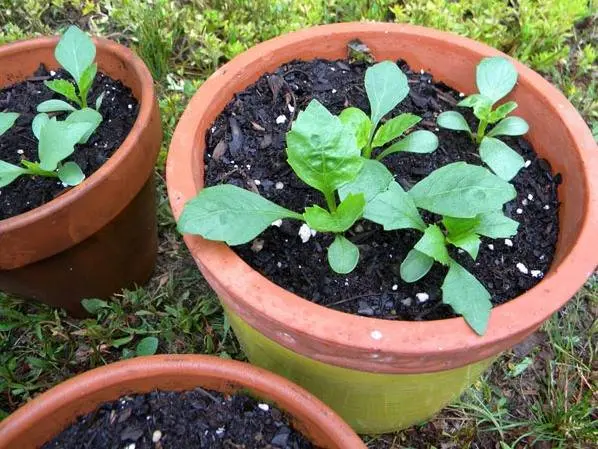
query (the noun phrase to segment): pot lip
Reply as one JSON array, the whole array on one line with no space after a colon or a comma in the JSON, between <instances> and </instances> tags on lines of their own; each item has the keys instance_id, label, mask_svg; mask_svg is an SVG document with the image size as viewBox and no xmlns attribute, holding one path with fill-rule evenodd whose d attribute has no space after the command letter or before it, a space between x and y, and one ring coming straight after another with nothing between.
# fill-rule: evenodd
<instances>
[{"instance_id":1,"label":"pot lip","mask_svg":"<svg viewBox=\"0 0 598 449\"><path fill-rule=\"evenodd\" d=\"M287 34L259 44L236 57L213 74L201 87L189 103L178 124L171 142L167 164L167 182L169 198L175 219L179 218L185 203L203 187L195 182L192 166L198 159L193 157L196 141L202 141L204 130L196 127L204 111L204 106L216 98L222 86L240 79L245 67L257 59L268 59L269 54L287 51L290 60L298 56L292 53L293 44L306 39L329 39L332 34L352 38L374 33L410 34L448 43L475 53L481 57L502 55L514 63L521 78L525 78L536 94L545 97L565 124L583 163L582 181L586 184L588 195L585 199L588 211L583 220L577 240L558 266L554 265L541 282L520 296L493 308L487 332L481 337L475 334L461 317L434 321L391 321L348 314L320 306L285 290L255 271L223 243L207 241L198 236L185 235L184 239L198 265L210 282L234 298L225 302L250 325L265 321L272 330L268 336L287 347L300 347L317 360L352 367L363 367L386 372L384 356L405 356L425 359L442 353L445 363L434 368L393 368L394 372L426 372L463 366L464 357L470 363L493 355L505 348L509 339L529 334L570 298L592 273L598 262L598 255L595 250L598 246L598 179L598 150L589 129L577 111L560 91L534 71L505 54L484 44L449 33L418 26L402 24L354 22L319 26ZM307 336L313 341L334 349L336 356L328 356L296 343L296 337ZM344 356L343 349L350 350L364 360L353 360L351 365Z\"/></svg>"},{"instance_id":2,"label":"pot lip","mask_svg":"<svg viewBox=\"0 0 598 449\"><path fill-rule=\"evenodd\" d=\"M350 427L334 411L313 395L301 387L282 377L266 370L240 361L219 358L215 356L190 354L184 355L171 354L139 357L110 364L82 373L61 383L42 394L20 408L0 423L0 447L32 428L38 420L45 419L52 411L86 402L89 395L107 388L138 381L168 376L174 379L191 376L204 376L208 378L223 379L241 387L257 391L256 396L268 401L279 403L284 400L294 405L295 411L284 410L290 416L301 420L308 419L316 423L322 432L330 435L332 441L337 441L340 447L351 449L362 449L366 446ZM133 388L132 394L139 392Z\"/></svg>"},{"instance_id":3,"label":"pot lip","mask_svg":"<svg viewBox=\"0 0 598 449\"><path fill-rule=\"evenodd\" d=\"M97 53L102 52L118 54L119 59L127 62L129 68L141 82L141 95L137 100L139 104L139 113L129 133L121 145L103 165L81 183L48 202L36 208L19 215L0 220L0 234L24 228L35 222L54 215L59 211L67 208L97 186L103 183L118 170L119 164L132 153L139 144L143 134L143 130L151 120L154 104L155 92L153 78L145 64L137 55L128 48L114 41L99 37L92 37ZM55 47L61 36L47 36L8 43L0 46L0 58L13 54L27 52L32 49L47 46Z\"/></svg>"}]
</instances>

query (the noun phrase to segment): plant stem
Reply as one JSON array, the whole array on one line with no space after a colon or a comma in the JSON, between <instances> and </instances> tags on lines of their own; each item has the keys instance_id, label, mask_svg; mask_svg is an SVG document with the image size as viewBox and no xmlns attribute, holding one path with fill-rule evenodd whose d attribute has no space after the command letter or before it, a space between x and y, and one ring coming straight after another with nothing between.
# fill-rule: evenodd
<instances>
[{"instance_id":1,"label":"plant stem","mask_svg":"<svg viewBox=\"0 0 598 449\"><path fill-rule=\"evenodd\" d=\"M328 208L329 208L330 212L335 212L337 208L336 202L334 194L334 191L328 191L330 192L325 192L325 197Z\"/></svg>"},{"instance_id":2,"label":"plant stem","mask_svg":"<svg viewBox=\"0 0 598 449\"><path fill-rule=\"evenodd\" d=\"M477 144L480 144L485 135L485 131L488 125L488 122L484 120L481 120L478 127L477 132L477 134L475 140Z\"/></svg>"}]
</instances>

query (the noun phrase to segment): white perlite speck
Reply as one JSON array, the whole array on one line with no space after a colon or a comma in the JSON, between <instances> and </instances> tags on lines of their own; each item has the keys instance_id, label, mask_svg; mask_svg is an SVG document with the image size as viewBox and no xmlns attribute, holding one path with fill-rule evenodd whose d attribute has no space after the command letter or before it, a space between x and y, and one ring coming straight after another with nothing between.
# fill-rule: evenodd
<instances>
[{"instance_id":1,"label":"white perlite speck","mask_svg":"<svg viewBox=\"0 0 598 449\"><path fill-rule=\"evenodd\" d=\"M395 285L391 285L393 286L391 287L393 291L396 291L398 289L398 285L397 284L393 284Z\"/></svg>"},{"instance_id":2,"label":"white perlite speck","mask_svg":"<svg viewBox=\"0 0 598 449\"><path fill-rule=\"evenodd\" d=\"M425 69L420 69L420 74L424 75L423 74L425 73L424 70Z\"/></svg>"},{"instance_id":3,"label":"white perlite speck","mask_svg":"<svg viewBox=\"0 0 598 449\"><path fill-rule=\"evenodd\" d=\"M279 124L284 124L287 120L286 116L282 115L281 115L276 118L276 123Z\"/></svg>"},{"instance_id":4,"label":"white perlite speck","mask_svg":"<svg viewBox=\"0 0 598 449\"><path fill-rule=\"evenodd\" d=\"M487 245L490 250L494 250L494 246L493 244L489 244Z\"/></svg>"},{"instance_id":5,"label":"white perlite speck","mask_svg":"<svg viewBox=\"0 0 598 449\"><path fill-rule=\"evenodd\" d=\"M522 205L525 206L527 206L529 203L527 199L523 199L522 201Z\"/></svg>"},{"instance_id":6,"label":"white perlite speck","mask_svg":"<svg viewBox=\"0 0 598 449\"><path fill-rule=\"evenodd\" d=\"M56 74L56 72L52 70L51 72L50 70L50 75L53 76L57 75Z\"/></svg>"},{"instance_id":7,"label":"white perlite speck","mask_svg":"<svg viewBox=\"0 0 598 449\"><path fill-rule=\"evenodd\" d=\"M277 267L280 268L282 267L282 263L280 262L281 261L277 262Z\"/></svg>"},{"instance_id":8,"label":"white perlite speck","mask_svg":"<svg viewBox=\"0 0 598 449\"><path fill-rule=\"evenodd\" d=\"M20 149L18 149L17 152L17 154L22 155L24 154L24 150Z\"/></svg>"},{"instance_id":9,"label":"white perlite speck","mask_svg":"<svg viewBox=\"0 0 598 449\"><path fill-rule=\"evenodd\" d=\"M156 443L159 442L162 436L162 432L159 430L157 430L153 432L152 437L152 442Z\"/></svg>"},{"instance_id":10,"label":"white perlite speck","mask_svg":"<svg viewBox=\"0 0 598 449\"><path fill-rule=\"evenodd\" d=\"M258 403L258 408L259 408L264 411L269 411L269 405L264 403L260 403L259 405Z\"/></svg>"},{"instance_id":11,"label":"white perlite speck","mask_svg":"<svg viewBox=\"0 0 598 449\"><path fill-rule=\"evenodd\" d=\"M408 297L402 300L401 299L401 303L407 307L411 306L412 300L412 298L410 297Z\"/></svg>"},{"instance_id":12,"label":"white perlite speck","mask_svg":"<svg viewBox=\"0 0 598 449\"><path fill-rule=\"evenodd\" d=\"M278 219L271 223L271 226L280 227L282 224L282 219Z\"/></svg>"},{"instance_id":13,"label":"white perlite speck","mask_svg":"<svg viewBox=\"0 0 598 449\"><path fill-rule=\"evenodd\" d=\"M419 293L417 293L416 296L419 302L425 302L429 299L429 295L427 293L423 292Z\"/></svg>"},{"instance_id":14,"label":"white perlite speck","mask_svg":"<svg viewBox=\"0 0 598 449\"><path fill-rule=\"evenodd\" d=\"M289 112L293 113L295 109L292 105L289 104L288 107Z\"/></svg>"},{"instance_id":15,"label":"white perlite speck","mask_svg":"<svg viewBox=\"0 0 598 449\"><path fill-rule=\"evenodd\" d=\"M304 223L299 229L298 234L300 237L303 243L307 243L312 235L313 235L313 231L311 229L308 225Z\"/></svg>"},{"instance_id":16,"label":"white perlite speck","mask_svg":"<svg viewBox=\"0 0 598 449\"><path fill-rule=\"evenodd\" d=\"M549 210L550 208L550 206L548 205L546 205L542 208L545 210Z\"/></svg>"},{"instance_id":17,"label":"white perlite speck","mask_svg":"<svg viewBox=\"0 0 598 449\"><path fill-rule=\"evenodd\" d=\"M541 270L531 270L530 273L534 278L539 278L543 277L544 274L543 273Z\"/></svg>"},{"instance_id":18,"label":"white perlite speck","mask_svg":"<svg viewBox=\"0 0 598 449\"><path fill-rule=\"evenodd\" d=\"M225 431L225 428L223 427L219 427L216 431L215 433L218 435L222 435Z\"/></svg>"},{"instance_id":19,"label":"white perlite speck","mask_svg":"<svg viewBox=\"0 0 598 449\"><path fill-rule=\"evenodd\" d=\"M511 247L513 246L513 242L509 239L505 239L504 241L505 245Z\"/></svg>"},{"instance_id":20,"label":"white perlite speck","mask_svg":"<svg viewBox=\"0 0 598 449\"><path fill-rule=\"evenodd\" d=\"M258 186L261 185L261 181L256 179L255 181L254 179L254 184Z\"/></svg>"},{"instance_id":21,"label":"white perlite speck","mask_svg":"<svg viewBox=\"0 0 598 449\"><path fill-rule=\"evenodd\" d=\"M464 96L465 98L465 94L462 92L460 92L459 95L459 97L463 98Z\"/></svg>"},{"instance_id":22,"label":"white perlite speck","mask_svg":"<svg viewBox=\"0 0 598 449\"><path fill-rule=\"evenodd\" d=\"M524 167L527 168L531 165L531 161L530 160L526 160L524 164Z\"/></svg>"},{"instance_id":23,"label":"white perlite speck","mask_svg":"<svg viewBox=\"0 0 598 449\"><path fill-rule=\"evenodd\" d=\"M332 89L331 93L333 94L337 93L337 90L336 89Z\"/></svg>"},{"instance_id":24,"label":"white perlite speck","mask_svg":"<svg viewBox=\"0 0 598 449\"><path fill-rule=\"evenodd\" d=\"M282 190L284 188L284 184L282 182L278 182L275 184L275 188L278 190Z\"/></svg>"},{"instance_id":25,"label":"white perlite speck","mask_svg":"<svg viewBox=\"0 0 598 449\"><path fill-rule=\"evenodd\" d=\"M516 267L520 272L524 274L528 274L529 272L528 268L522 263L520 262L516 264Z\"/></svg>"},{"instance_id":26,"label":"white perlite speck","mask_svg":"<svg viewBox=\"0 0 598 449\"><path fill-rule=\"evenodd\" d=\"M135 443L132 443L127 446L125 446L125 449L135 449L136 445Z\"/></svg>"},{"instance_id":27,"label":"white perlite speck","mask_svg":"<svg viewBox=\"0 0 598 449\"><path fill-rule=\"evenodd\" d=\"M534 197L533 194L528 194L527 197L528 200L531 201L535 198Z\"/></svg>"},{"instance_id":28,"label":"white perlite speck","mask_svg":"<svg viewBox=\"0 0 598 449\"><path fill-rule=\"evenodd\" d=\"M524 211L520 208L519 207L516 211L517 214L522 214L523 212Z\"/></svg>"}]
</instances>

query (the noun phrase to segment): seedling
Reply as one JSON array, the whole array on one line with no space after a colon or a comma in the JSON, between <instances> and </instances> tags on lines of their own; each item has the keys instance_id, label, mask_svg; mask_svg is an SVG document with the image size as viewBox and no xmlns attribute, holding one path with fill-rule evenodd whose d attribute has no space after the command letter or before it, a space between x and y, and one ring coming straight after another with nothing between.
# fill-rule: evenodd
<instances>
[{"instance_id":1,"label":"seedling","mask_svg":"<svg viewBox=\"0 0 598 449\"><path fill-rule=\"evenodd\" d=\"M343 110L340 115L341 121L349 127L355 135L358 147L362 152L363 157L369 159L374 149L380 148L401 136L422 120L414 114L405 113L391 119L379 127L378 126L383 117L395 108L409 93L408 79L393 61L384 61L367 68L365 76L365 88L369 100L371 112L369 117L360 109L353 107ZM434 151L438 146L438 140L435 134L425 130L418 130L397 141L375 157L379 160L391 154L401 151L419 153L428 153Z\"/></svg>"},{"instance_id":2,"label":"seedling","mask_svg":"<svg viewBox=\"0 0 598 449\"><path fill-rule=\"evenodd\" d=\"M89 133L93 125L86 122L69 123L68 121L57 121L55 117L50 119L47 114L38 114L33 121L32 126L33 132L38 140L38 152L39 162L33 162L25 160L20 161L22 166L14 165L0 160L0 188L8 185L18 178L23 175L40 176L58 178L64 185L75 186L82 182L85 176L79 166L74 162L62 162L74 152L75 146L80 141Z\"/></svg>"},{"instance_id":3,"label":"seedling","mask_svg":"<svg viewBox=\"0 0 598 449\"><path fill-rule=\"evenodd\" d=\"M14 124L20 114L12 112L0 112L0 137L11 128Z\"/></svg>"},{"instance_id":4,"label":"seedling","mask_svg":"<svg viewBox=\"0 0 598 449\"><path fill-rule=\"evenodd\" d=\"M94 62L96 54L96 48L91 38L76 26L70 26L61 38L55 50L55 58L74 80L76 85L69 81L60 79L45 82L46 86L77 105L82 109L88 108L88 94L97 73L97 66ZM38 105L37 110L44 113L55 112L69 112L77 110L70 104L61 100L49 100ZM101 94L96 101L95 108L97 112L100 108L104 94Z\"/></svg>"},{"instance_id":5,"label":"seedling","mask_svg":"<svg viewBox=\"0 0 598 449\"><path fill-rule=\"evenodd\" d=\"M515 116L506 117L517 108L517 103L511 100L493 109L494 105L511 91L517 82L517 71L511 62L501 57L484 58L476 68L476 82L479 92L469 96L457 104L458 106L471 107L479 122L475 135L462 114L456 111L449 111L441 113L438 117L437 122L440 127L460 131L466 131L476 143L480 145L479 149L481 158L496 174L507 181L512 179L524 165L524 161L522 157L503 142L494 137L503 135L510 136L517 136L525 134L529 129L527 122L522 118ZM486 132L488 125L495 125L490 131Z\"/></svg>"}]
</instances>

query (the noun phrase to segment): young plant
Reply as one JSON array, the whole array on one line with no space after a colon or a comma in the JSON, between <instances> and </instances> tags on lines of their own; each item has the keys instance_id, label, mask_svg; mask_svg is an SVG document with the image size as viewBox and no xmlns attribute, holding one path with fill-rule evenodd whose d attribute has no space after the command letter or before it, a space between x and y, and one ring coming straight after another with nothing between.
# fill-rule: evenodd
<instances>
[{"instance_id":1,"label":"young plant","mask_svg":"<svg viewBox=\"0 0 598 449\"><path fill-rule=\"evenodd\" d=\"M0 137L11 128L14 124L20 114L12 112L0 112Z\"/></svg>"},{"instance_id":2,"label":"young plant","mask_svg":"<svg viewBox=\"0 0 598 449\"><path fill-rule=\"evenodd\" d=\"M363 158L370 159L374 149L380 148L401 136L422 120L420 117L409 113L405 113L391 119L379 127L378 126L383 117L395 108L409 93L408 79L393 61L384 61L367 68L365 76L365 88L369 100L371 112L369 117L360 109L353 107L343 110L340 115L341 121L349 127L355 135L358 147L362 152ZM438 139L431 131L419 130L409 134L404 138L396 142L378 155L375 159L379 160L391 154L402 151L418 153L428 153L434 151L438 146Z\"/></svg>"},{"instance_id":3,"label":"young plant","mask_svg":"<svg viewBox=\"0 0 598 449\"><path fill-rule=\"evenodd\" d=\"M89 133L93 125L86 122L69 123L65 121L57 121L55 117L51 119L45 114L38 114L33 121L32 126L33 132L38 140L38 152L39 162L33 162L22 159L20 167L0 160L0 188L7 186L19 177L23 175L40 176L58 178L64 185L75 186L82 182L85 176L78 165L74 162L62 162L74 152L75 146L83 137Z\"/></svg>"},{"instance_id":4,"label":"young plant","mask_svg":"<svg viewBox=\"0 0 598 449\"><path fill-rule=\"evenodd\" d=\"M362 216L366 203L365 195L359 192L346 195L341 202L337 202L337 193L340 187L356 178L364 163L354 135L340 119L332 114L316 100L312 100L304 111L300 112L287 137L287 159L293 170L302 181L321 192L326 204L326 208L314 205L308 207L300 214L279 206L257 194L231 185L222 185L206 188L186 204L177 226L180 232L200 235L209 240L224 241L230 245L237 245L249 242L256 237L275 221L284 218L289 218L303 221L314 231L335 233L335 239L328 249L328 262L335 272L344 274L353 271L359 259L359 248L342 235Z\"/></svg>"},{"instance_id":5,"label":"young plant","mask_svg":"<svg viewBox=\"0 0 598 449\"><path fill-rule=\"evenodd\" d=\"M76 26L70 26L61 38L55 50L55 58L74 80L76 85L69 81L60 79L44 82L47 87L74 103L81 109L88 109L88 94L97 73L97 66L94 62L96 54L96 48L91 38ZM70 104L61 100L48 100L38 105L37 110L42 113L57 112L69 112L77 110ZM102 103L103 93L96 99L95 110L98 111Z\"/></svg>"},{"instance_id":6,"label":"young plant","mask_svg":"<svg viewBox=\"0 0 598 449\"><path fill-rule=\"evenodd\" d=\"M494 105L511 91L516 84L518 75L516 69L510 61L501 57L490 57L482 60L476 70L476 83L479 93L471 95L459 102L456 106L471 107L479 122L475 135L462 114L456 111L449 111L441 113L438 117L437 122L438 126L453 130L468 132L472 139L479 145L480 157L496 174L507 181L512 179L524 165L524 161L522 157L495 136L517 136L525 134L529 129L527 122L522 118L515 116L506 117L517 108L517 103L511 100L493 109ZM488 125L494 125L490 131L486 132Z\"/></svg>"}]
</instances>

